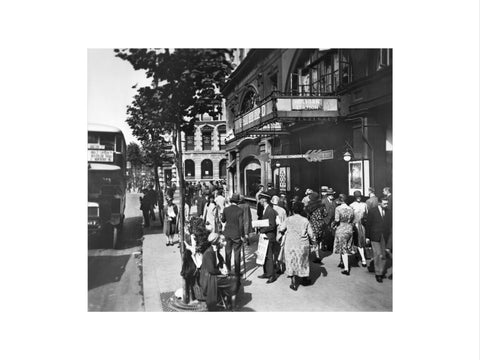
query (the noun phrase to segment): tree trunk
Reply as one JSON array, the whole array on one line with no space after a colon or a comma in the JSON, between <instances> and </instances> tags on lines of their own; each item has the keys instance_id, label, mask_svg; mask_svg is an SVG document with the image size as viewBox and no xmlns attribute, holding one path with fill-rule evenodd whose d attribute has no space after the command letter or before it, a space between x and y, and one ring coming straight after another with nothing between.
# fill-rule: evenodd
<instances>
[{"instance_id":1,"label":"tree trunk","mask_svg":"<svg viewBox=\"0 0 480 360\"><path fill-rule=\"evenodd\" d=\"M156 162L154 165L154 170L155 186L156 193L159 194L160 185L159 181L158 170L158 165ZM160 206L160 197L158 197L157 202L157 204L159 212L159 218L161 215L162 210ZM160 220L162 220L161 218Z\"/></svg>"},{"instance_id":2,"label":"tree trunk","mask_svg":"<svg viewBox=\"0 0 480 360\"><path fill-rule=\"evenodd\" d=\"M177 156L177 176L179 180L179 194L180 198L179 209L179 219L178 223L179 229L180 246L181 264L183 269L183 257L185 249L184 242L184 211L185 207L184 190L184 185L183 164L182 157L181 138L181 134L180 127L177 125L175 128L175 134L176 138L175 140ZM186 285L185 279L182 279L183 295L182 299L185 304L189 303L189 294Z\"/></svg>"}]
</instances>

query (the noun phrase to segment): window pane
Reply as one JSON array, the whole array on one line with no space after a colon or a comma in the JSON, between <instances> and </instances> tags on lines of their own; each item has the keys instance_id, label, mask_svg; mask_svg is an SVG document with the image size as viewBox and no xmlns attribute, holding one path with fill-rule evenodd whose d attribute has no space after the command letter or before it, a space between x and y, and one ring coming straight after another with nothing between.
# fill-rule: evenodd
<instances>
[{"instance_id":1,"label":"window pane","mask_svg":"<svg viewBox=\"0 0 480 360\"><path fill-rule=\"evenodd\" d=\"M105 145L105 150L114 150L115 140L115 135L113 134L102 134L100 137L100 143L101 145Z\"/></svg>"},{"instance_id":2,"label":"window pane","mask_svg":"<svg viewBox=\"0 0 480 360\"><path fill-rule=\"evenodd\" d=\"M88 135L88 143L90 144L94 144L98 143L98 137L97 135L89 134Z\"/></svg>"},{"instance_id":3,"label":"window pane","mask_svg":"<svg viewBox=\"0 0 480 360\"><path fill-rule=\"evenodd\" d=\"M116 147L115 151L117 152L121 152L123 151L122 146L122 140L121 136L117 135L116 138Z\"/></svg>"},{"instance_id":4,"label":"window pane","mask_svg":"<svg viewBox=\"0 0 480 360\"><path fill-rule=\"evenodd\" d=\"M186 150L194 150L194 136L193 136L190 135L186 137Z\"/></svg>"}]
</instances>

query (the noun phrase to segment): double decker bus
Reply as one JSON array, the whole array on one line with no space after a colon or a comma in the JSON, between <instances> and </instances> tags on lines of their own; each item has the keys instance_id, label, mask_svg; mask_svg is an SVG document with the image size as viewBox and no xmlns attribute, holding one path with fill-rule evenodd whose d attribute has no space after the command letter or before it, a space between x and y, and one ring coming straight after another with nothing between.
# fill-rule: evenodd
<instances>
[{"instance_id":1,"label":"double decker bus","mask_svg":"<svg viewBox=\"0 0 480 360\"><path fill-rule=\"evenodd\" d=\"M111 126L96 124L88 124L88 229L89 236L97 233L108 234L110 245L115 249L118 239L118 234L123 225L126 199L126 146L125 139L121 130Z\"/></svg>"}]
</instances>

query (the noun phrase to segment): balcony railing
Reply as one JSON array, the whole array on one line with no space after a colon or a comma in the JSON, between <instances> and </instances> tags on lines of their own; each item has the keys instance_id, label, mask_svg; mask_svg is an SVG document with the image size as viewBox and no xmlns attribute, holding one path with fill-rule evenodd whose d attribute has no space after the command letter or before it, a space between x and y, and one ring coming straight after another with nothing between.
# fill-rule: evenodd
<instances>
[{"instance_id":1,"label":"balcony railing","mask_svg":"<svg viewBox=\"0 0 480 360\"><path fill-rule=\"evenodd\" d=\"M234 122L234 132L236 136L252 129L257 128L263 124L290 118L326 118L338 116L338 110L337 97L330 95L295 95L295 92L291 93L286 93L274 92L263 100L254 108L249 111L238 116Z\"/></svg>"}]
</instances>

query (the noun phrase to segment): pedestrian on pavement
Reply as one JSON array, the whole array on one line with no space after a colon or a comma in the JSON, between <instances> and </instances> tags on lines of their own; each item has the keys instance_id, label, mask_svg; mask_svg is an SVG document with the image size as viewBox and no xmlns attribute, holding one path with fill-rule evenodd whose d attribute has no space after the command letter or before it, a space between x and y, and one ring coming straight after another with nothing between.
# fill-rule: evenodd
<instances>
[{"instance_id":1,"label":"pedestrian on pavement","mask_svg":"<svg viewBox=\"0 0 480 360\"><path fill-rule=\"evenodd\" d=\"M258 196L263 209L263 213L259 219L268 220L268 227L261 227L259 231L261 235L259 236L265 236L268 241L268 245L264 263L263 268L264 272L265 273L257 277L264 279L268 279L266 283L273 283L277 278L275 272L275 261L274 255L277 232L277 222L276 224L277 213L275 212L270 204L270 197L267 193L262 193Z\"/></svg>"},{"instance_id":2,"label":"pedestrian on pavement","mask_svg":"<svg viewBox=\"0 0 480 360\"><path fill-rule=\"evenodd\" d=\"M355 191L354 194L355 201L350 205L354 212L354 244L356 242L357 248L359 253L361 257L361 262L363 267L367 266L365 255L366 240L365 229L364 225L366 222L368 210L366 203L362 201L362 195L360 191Z\"/></svg>"},{"instance_id":3,"label":"pedestrian on pavement","mask_svg":"<svg viewBox=\"0 0 480 360\"><path fill-rule=\"evenodd\" d=\"M285 256L286 272L287 276L291 277L290 289L296 291L301 282L304 286L310 284L309 276L310 276L309 256L310 252L310 243L313 239L313 230L307 218L303 217L301 214L303 211L303 204L300 202L295 202L292 208L293 215L287 218L285 222L281 226L281 231L285 232Z\"/></svg>"},{"instance_id":4,"label":"pedestrian on pavement","mask_svg":"<svg viewBox=\"0 0 480 360\"><path fill-rule=\"evenodd\" d=\"M385 253L386 242L391 233L392 219L391 212L388 208L388 199L384 197L381 199L381 203L375 208L369 210L367 217L366 235L367 241L371 241L373 252L373 258L375 270L375 277L378 282L383 282L383 278L386 272L386 251Z\"/></svg>"},{"instance_id":5,"label":"pedestrian on pavement","mask_svg":"<svg viewBox=\"0 0 480 360\"><path fill-rule=\"evenodd\" d=\"M304 193L298 185L296 185L294 186L293 197L298 196L299 199L302 199L304 195Z\"/></svg>"},{"instance_id":6,"label":"pedestrian on pavement","mask_svg":"<svg viewBox=\"0 0 480 360\"><path fill-rule=\"evenodd\" d=\"M158 189L158 199L159 215L159 219L161 223L161 226L163 226L163 222L164 216L163 212L164 206L164 194L160 186Z\"/></svg>"},{"instance_id":7,"label":"pedestrian on pavement","mask_svg":"<svg viewBox=\"0 0 480 360\"><path fill-rule=\"evenodd\" d=\"M214 201L213 195L209 195L207 204L205 206L203 216L205 223L207 229L212 232L217 232L217 207Z\"/></svg>"},{"instance_id":8,"label":"pedestrian on pavement","mask_svg":"<svg viewBox=\"0 0 480 360\"><path fill-rule=\"evenodd\" d=\"M276 220L277 228L276 242L274 244L274 261L277 275L283 274L285 270L284 255L283 248L282 243L283 245L283 234L280 230L280 226L285 222L287 218L287 214L285 210L278 205L280 199L278 196L274 195L271 200L272 208L277 214Z\"/></svg>"},{"instance_id":9,"label":"pedestrian on pavement","mask_svg":"<svg viewBox=\"0 0 480 360\"><path fill-rule=\"evenodd\" d=\"M235 299L238 287L236 278L228 276L228 269L226 268L224 260L220 253L220 249L224 247L225 243L225 238L220 234L213 232L208 237L208 241L210 245L203 253L201 269L200 270L200 284L203 294L206 299L206 303L208 311L216 311L219 297L223 299L226 297L227 308L235 311Z\"/></svg>"},{"instance_id":10,"label":"pedestrian on pavement","mask_svg":"<svg viewBox=\"0 0 480 360\"><path fill-rule=\"evenodd\" d=\"M232 247L234 252L234 261L235 271L234 275L240 278L241 274L241 253L242 243L245 235L244 230L244 225L243 210L238 205L240 198L238 194L234 193L230 199L231 205L225 208L221 219L225 226L223 234L225 236L226 244L225 251L226 261L226 265L230 275L233 275L231 265Z\"/></svg>"},{"instance_id":11,"label":"pedestrian on pavement","mask_svg":"<svg viewBox=\"0 0 480 360\"><path fill-rule=\"evenodd\" d=\"M141 197L140 198L140 209L142 212L144 220L144 227L147 228L150 226L150 205L146 199L145 200L145 196Z\"/></svg>"},{"instance_id":12,"label":"pedestrian on pavement","mask_svg":"<svg viewBox=\"0 0 480 360\"><path fill-rule=\"evenodd\" d=\"M242 195L240 195L240 200L238 206L238 207L242 209L243 213L244 225L244 232L245 240L247 245L250 245L249 238L253 230L252 227L252 218L250 206L245 202L245 197Z\"/></svg>"},{"instance_id":13,"label":"pedestrian on pavement","mask_svg":"<svg viewBox=\"0 0 480 360\"><path fill-rule=\"evenodd\" d=\"M304 206L304 208L306 208L310 200L310 199L309 195L314 192L313 191L312 189L307 189L305 193L305 195L302 200L302 202Z\"/></svg>"},{"instance_id":14,"label":"pedestrian on pavement","mask_svg":"<svg viewBox=\"0 0 480 360\"><path fill-rule=\"evenodd\" d=\"M388 201L388 209L392 215L393 218L393 195L392 195L390 187L384 187L383 189L383 193L384 197L386 197ZM391 231L387 240L386 238L386 249L387 255L391 260L393 247L392 237L392 233ZM390 280L392 275L389 276Z\"/></svg>"},{"instance_id":15,"label":"pedestrian on pavement","mask_svg":"<svg viewBox=\"0 0 480 360\"><path fill-rule=\"evenodd\" d=\"M322 242L324 238L324 233L326 230L326 222L325 224L326 210L325 206L322 202L318 193L314 192L310 194L310 199L306 209L305 210L306 214L312 228L314 236L313 237L313 243L315 258L313 261L315 263L321 263L321 258L320 251L322 248Z\"/></svg>"},{"instance_id":16,"label":"pedestrian on pavement","mask_svg":"<svg viewBox=\"0 0 480 360\"><path fill-rule=\"evenodd\" d=\"M257 192L255 196L257 205L257 218L260 219L263 213L263 206L261 201L260 200L260 194L264 193L263 192L264 187L263 185L259 185Z\"/></svg>"},{"instance_id":17,"label":"pedestrian on pavement","mask_svg":"<svg viewBox=\"0 0 480 360\"><path fill-rule=\"evenodd\" d=\"M334 200L334 196L336 192L331 188L327 188L326 196L322 199L322 203L325 205L326 215L324 219L326 227L323 233L322 244L322 250L326 251L327 250L333 250L333 242L334 236L332 228L332 224L334 220L335 214L336 204Z\"/></svg>"},{"instance_id":18,"label":"pedestrian on pavement","mask_svg":"<svg viewBox=\"0 0 480 360\"><path fill-rule=\"evenodd\" d=\"M268 183L267 185L267 189L266 192L269 196L273 197L274 196L278 196L278 191L274 188L272 183Z\"/></svg>"},{"instance_id":19,"label":"pedestrian on pavement","mask_svg":"<svg viewBox=\"0 0 480 360\"><path fill-rule=\"evenodd\" d=\"M282 207L285 210L287 214L287 216L290 215L290 211L289 200L287 196L284 192L281 192L280 194L280 198L278 204L278 206Z\"/></svg>"},{"instance_id":20,"label":"pedestrian on pavement","mask_svg":"<svg viewBox=\"0 0 480 360\"><path fill-rule=\"evenodd\" d=\"M217 210L218 222L220 225L221 221L223 212L225 208L226 202L226 200L224 196L223 195L223 191L220 189L217 190L217 195L215 198L215 203L217 206Z\"/></svg>"},{"instance_id":21,"label":"pedestrian on pavement","mask_svg":"<svg viewBox=\"0 0 480 360\"><path fill-rule=\"evenodd\" d=\"M372 187L371 186L368 190L368 194L369 198L366 202L367 206L367 209L370 210L374 208L378 207L379 204L377 196L375 194L375 189Z\"/></svg>"},{"instance_id":22,"label":"pedestrian on pavement","mask_svg":"<svg viewBox=\"0 0 480 360\"><path fill-rule=\"evenodd\" d=\"M195 196L194 201L195 206L196 204L197 214L195 214L199 217L202 217L204 210L206 204L208 200L208 197L202 195L201 192Z\"/></svg>"},{"instance_id":23,"label":"pedestrian on pavement","mask_svg":"<svg viewBox=\"0 0 480 360\"><path fill-rule=\"evenodd\" d=\"M335 210L335 241L334 245L335 253L340 255L340 261L339 268L343 263L344 269L341 274L350 275L350 270L348 261L348 257L351 253L352 247L353 223L354 213L353 209L345 203L347 196L344 194L340 194L337 200L340 204Z\"/></svg>"},{"instance_id":24,"label":"pedestrian on pavement","mask_svg":"<svg viewBox=\"0 0 480 360\"><path fill-rule=\"evenodd\" d=\"M164 210L165 217L164 220L164 232L167 237L167 241L166 246L173 246L174 239L174 235L178 233L177 219L178 215L178 209L177 205L173 203L173 199L167 196L167 204Z\"/></svg>"},{"instance_id":25,"label":"pedestrian on pavement","mask_svg":"<svg viewBox=\"0 0 480 360\"><path fill-rule=\"evenodd\" d=\"M154 210L158 200L158 195L154 188L153 184L149 184L148 189L144 197L144 201L145 200L149 210L149 215L151 219L151 220L155 221L156 219Z\"/></svg>"}]
</instances>

